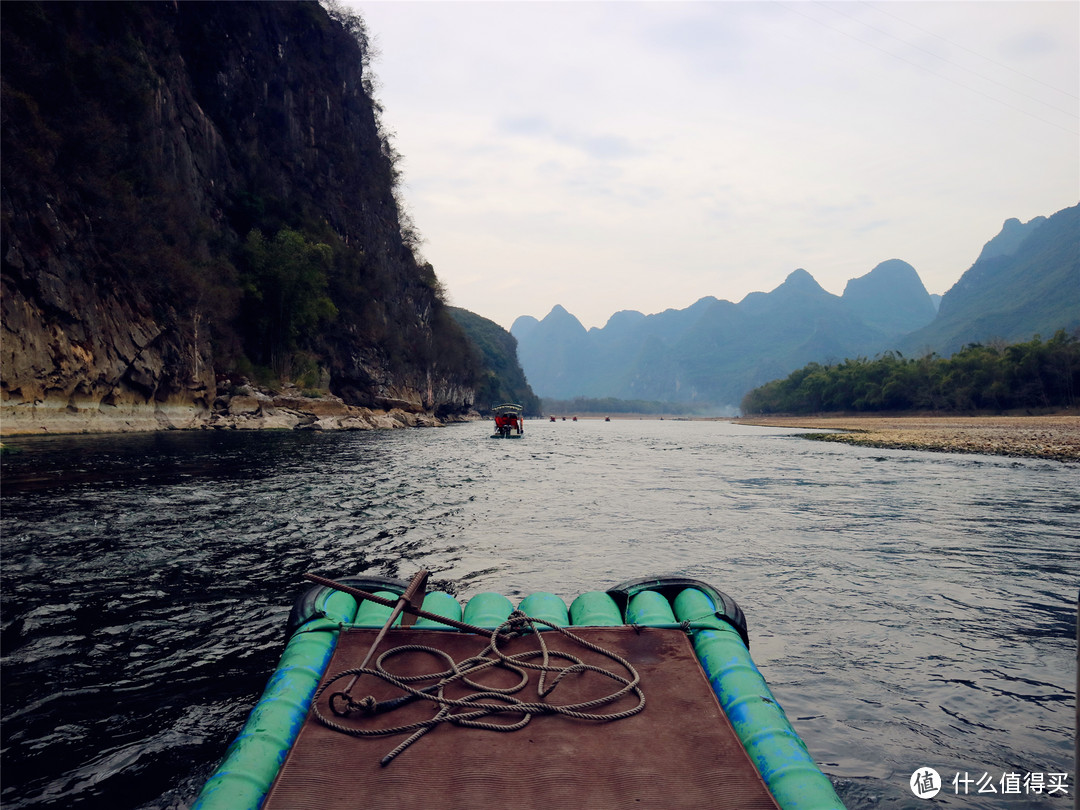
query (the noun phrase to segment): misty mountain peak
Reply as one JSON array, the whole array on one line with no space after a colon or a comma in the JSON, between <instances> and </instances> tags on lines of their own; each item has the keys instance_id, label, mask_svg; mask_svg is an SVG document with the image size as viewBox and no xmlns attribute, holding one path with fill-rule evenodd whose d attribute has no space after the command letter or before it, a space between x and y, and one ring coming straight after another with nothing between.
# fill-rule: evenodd
<instances>
[{"instance_id":1,"label":"misty mountain peak","mask_svg":"<svg viewBox=\"0 0 1080 810\"><path fill-rule=\"evenodd\" d=\"M934 317L936 310L934 303L914 268L908 263L898 259L891 259L879 264L864 276L849 280L845 288L842 298L846 308L868 324L880 330L890 337L913 331L927 325Z\"/></svg>"},{"instance_id":2,"label":"misty mountain peak","mask_svg":"<svg viewBox=\"0 0 1080 810\"><path fill-rule=\"evenodd\" d=\"M816 290L824 291L809 272L801 267L789 273L782 286L787 286L793 289L800 289L809 291Z\"/></svg>"},{"instance_id":3,"label":"misty mountain peak","mask_svg":"<svg viewBox=\"0 0 1080 810\"><path fill-rule=\"evenodd\" d=\"M515 319L511 327L510 331L512 335L520 340L524 336L533 331L539 324L539 320L532 316L524 315Z\"/></svg>"},{"instance_id":4,"label":"misty mountain peak","mask_svg":"<svg viewBox=\"0 0 1080 810\"><path fill-rule=\"evenodd\" d=\"M915 268L906 262L898 259L890 259L879 264L865 275L848 281L842 297L848 301L865 299L878 295L893 293L907 294L915 291L922 296L929 296Z\"/></svg>"},{"instance_id":5,"label":"misty mountain peak","mask_svg":"<svg viewBox=\"0 0 1080 810\"><path fill-rule=\"evenodd\" d=\"M553 327L563 330L579 331L583 333L586 331L578 319L568 311L561 305L556 304L547 315L540 322L541 326L549 328Z\"/></svg>"},{"instance_id":6,"label":"misty mountain peak","mask_svg":"<svg viewBox=\"0 0 1080 810\"><path fill-rule=\"evenodd\" d=\"M996 257L1013 255L1024 241L1047 221L1047 217L1040 216L1034 218L1025 224L1016 218L1009 218L1004 222L1001 230L995 237L985 244L977 260L978 261Z\"/></svg>"},{"instance_id":7,"label":"misty mountain peak","mask_svg":"<svg viewBox=\"0 0 1080 810\"><path fill-rule=\"evenodd\" d=\"M773 290L769 295L777 299L785 299L793 295L801 297L834 297L824 289L806 269L799 268L791 272L782 284Z\"/></svg>"},{"instance_id":8,"label":"misty mountain peak","mask_svg":"<svg viewBox=\"0 0 1080 810\"><path fill-rule=\"evenodd\" d=\"M605 329L619 330L632 328L638 325L645 320L647 316L640 312L635 310L621 310L611 315L605 325Z\"/></svg>"},{"instance_id":9,"label":"misty mountain peak","mask_svg":"<svg viewBox=\"0 0 1080 810\"><path fill-rule=\"evenodd\" d=\"M746 314L759 315L766 313L787 312L792 313L807 306L828 305L832 302L838 304L840 299L822 288L809 272L801 268L791 271L784 282L769 292L751 292L738 305L739 309Z\"/></svg>"}]
</instances>

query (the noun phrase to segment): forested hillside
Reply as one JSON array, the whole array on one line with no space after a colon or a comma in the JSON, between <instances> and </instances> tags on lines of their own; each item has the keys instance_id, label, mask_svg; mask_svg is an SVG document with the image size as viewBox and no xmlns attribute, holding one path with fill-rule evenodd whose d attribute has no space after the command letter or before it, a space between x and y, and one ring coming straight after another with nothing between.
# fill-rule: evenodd
<instances>
[{"instance_id":1,"label":"forested hillside","mask_svg":"<svg viewBox=\"0 0 1080 810\"><path fill-rule=\"evenodd\" d=\"M77 412L107 417L149 408L166 424L195 422L212 407L221 380L241 375L269 382L286 380L335 393L352 405L450 414L470 408L479 370L463 334L445 306L434 269L417 256L418 235L399 206L397 156L380 123L368 61L370 46L360 17L313 3L24 2L4 5L2 19L2 348L0 381L5 419Z\"/></svg>"},{"instance_id":2,"label":"forested hillside","mask_svg":"<svg viewBox=\"0 0 1080 810\"><path fill-rule=\"evenodd\" d=\"M484 368L476 387L475 405L479 413L486 413L495 405L503 403L515 403L523 406L526 417L540 415L540 401L529 386L518 360L516 338L496 323L464 309L451 307L450 311L480 355L479 364Z\"/></svg>"},{"instance_id":3,"label":"forested hillside","mask_svg":"<svg viewBox=\"0 0 1080 810\"><path fill-rule=\"evenodd\" d=\"M812 363L782 379L773 381L748 393L741 404L744 414L901 411L957 412L1080 408L1080 339L1060 331L1049 342L1037 338L1024 343L1009 345L970 345L946 359L935 355L912 359L890 352L872 361L863 358L827 365Z\"/></svg>"},{"instance_id":4,"label":"forested hillside","mask_svg":"<svg viewBox=\"0 0 1080 810\"><path fill-rule=\"evenodd\" d=\"M1071 332L1080 326L1080 204L1023 224L1016 220L1008 220L999 234L986 245L974 264L942 298L938 315L933 322L905 337L894 347L909 355L931 351L946 357L969 343L1025 342L1037 334L1048 336L1061 329Z\"/></svg>"}]
</instances>

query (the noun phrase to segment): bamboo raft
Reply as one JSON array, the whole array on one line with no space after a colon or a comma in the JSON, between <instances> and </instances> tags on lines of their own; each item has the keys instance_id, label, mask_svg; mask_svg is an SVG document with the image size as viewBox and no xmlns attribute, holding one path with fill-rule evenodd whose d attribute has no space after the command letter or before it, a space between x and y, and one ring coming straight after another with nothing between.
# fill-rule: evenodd
<instances>
[{"instance_id":1,"label":"bamboo raft","mask_svg":"<svg viewBox=\"0 0 1080 810\"><path fill-rule=\"evenodd\" d=\"M329 810L420 802L432 810L492 805L536 810L633 807L843 810L830 782L814 762L751 659L745 619L734 599L702 582L679 577L647 578L580 595L569 606L552 593L534 593L515 606L501 593L477 594L464 605L445 592L424 593L426 571L409 582L372 577L333 581L307 574L317 584L296 600L289 622L286 649L259 702L193 806L193 810Z\"/></svg>"}]
</instances>

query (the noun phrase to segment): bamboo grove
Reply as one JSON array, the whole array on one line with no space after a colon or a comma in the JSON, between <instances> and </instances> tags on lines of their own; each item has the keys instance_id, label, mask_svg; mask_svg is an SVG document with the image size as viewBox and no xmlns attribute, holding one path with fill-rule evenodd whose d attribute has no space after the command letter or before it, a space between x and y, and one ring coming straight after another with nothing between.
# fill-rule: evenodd
<instances>
[{"instance_id":1,"label":"bamboo grove","mask_svg":"<svg viewBox=\"0 0 1080 810\"><path fill-rule=\"evenodd\" d=\"M899 353L887 352L874 359L859 358L828 365L812 363L779 380L775 380L749 392L742 401L743 414L906 411L955 412L1035 410L1076 408L1080 403L1080 339L1060 330L1047 342L1036 336L1029 342L1010 345L971 344L947 359L933 354L916 359L905 358Z\"/></svg>"}]
</instances>

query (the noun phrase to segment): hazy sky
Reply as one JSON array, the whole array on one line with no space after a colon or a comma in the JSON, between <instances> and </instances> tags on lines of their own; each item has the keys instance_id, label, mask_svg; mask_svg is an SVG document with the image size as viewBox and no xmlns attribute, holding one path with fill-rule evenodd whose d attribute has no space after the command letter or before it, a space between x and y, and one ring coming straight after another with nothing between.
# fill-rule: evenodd
<instances>
[{"instance_id":1,"label":"hazy sky","mask_svg":"<svg viewBox=\"0 0 1080 810\"><path fill-rule=\"evenodd\" d=\"M615 311L685 308L706 294L737 302L754 290L772 290L795 268L806 268L826 290L840 295L847 281L894 257L912 263L931 293L945 293L1009 217L1026 221L1080 203L1080 2L1019 2L419 2L354 0L380 53L373 62L385 124L403 158L403 196L423 241L421 251L448 290L450 301L509 328L519 315L543 316L560 303L588 326L602 326Z\"/></svg>"}]
</instances>

